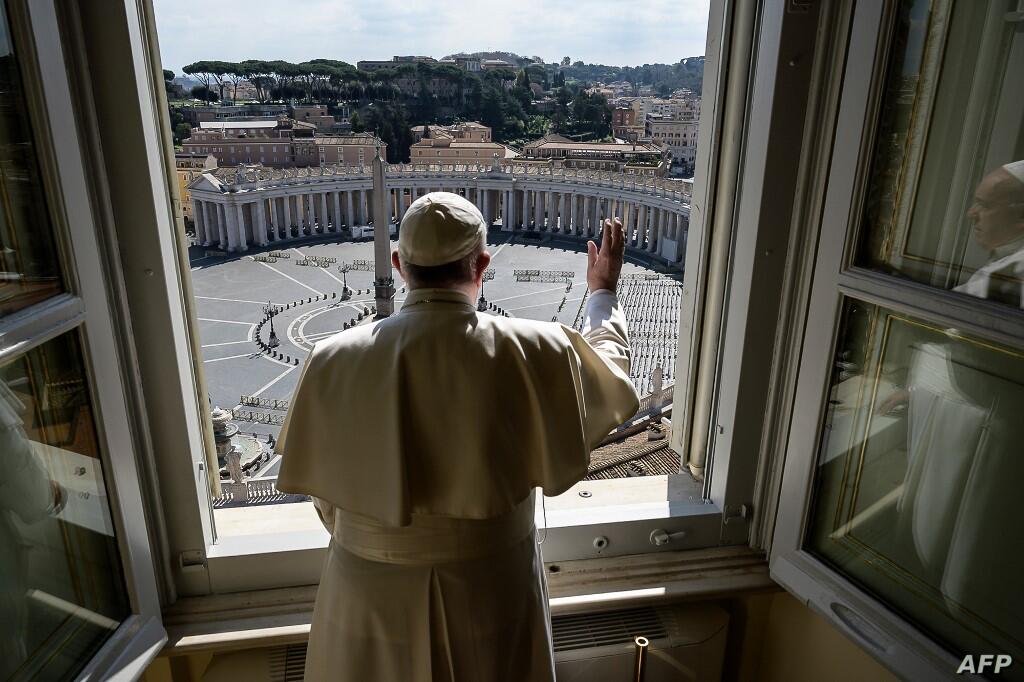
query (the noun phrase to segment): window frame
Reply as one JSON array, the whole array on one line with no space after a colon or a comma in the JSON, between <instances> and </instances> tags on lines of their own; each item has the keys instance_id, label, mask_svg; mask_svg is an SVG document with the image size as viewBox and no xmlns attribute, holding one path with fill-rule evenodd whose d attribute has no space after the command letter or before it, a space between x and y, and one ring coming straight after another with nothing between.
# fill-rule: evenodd
<instances>
[{"instance_id":1,"label":"window frame","mask_svg":"<svg viewBox=\"0 0 1024 682\"><path fill-rule=\"evenodd\" d=\"M97 443L131 612L77 674L81 679L139 676L167 639L161 620L160 597L146 522L147 515L139 483L139 441L127 412L129 376L118 332L116 309L117 276L104 267L110 258L96 214L98 200L86 172L82 140L78 131L61 24L54 0L8 0L12 46L22 77L35 148L66 291L0 319L0 361L19 357L63 334L75 334L82 355L83 375L87 380Z\"/></svg>"},{"instance_id":2,"label":"window frame","mask_svg":"<svg viewBox=\"0 0 1024 682\"><path fill-rule=\"evenodd\" d=\"M295 538L240 537L217 539L205 477L213 448L204 393L195 311L192 307L187 255L178 220L171 208L177 192L163 90L153 76L160 68L151 2L138 3L142 15L134 15L135 3L125 1L133 61L128 67L138 87L138 121L132 121L145 145L126 143L102 133L114 112L106 106L106 83L93 83L104 153L120 161L119 168L149 168L151 175L146 206L115 206L117 234L126 251L151 254L149 279L125 266L131 323L136 336L142 386L181 387L159 401L170 408L147 414L152 429L153 464L161 489L151 485L146 494L160 502L168 538L165 560L171 574L169 590L184 596L316 584L319 576L327 533L296 546ZM701 126L711 132L698 140L696 167L709 181L692 203L686 271L706 273L715 247L721 268L732 247L733 225L749 218L757 230L768 229L753 201L737 212L737 193L762 189L737 182L742 165L749 163L750 136L742 134L750 118L753 58L777 61L782 46L777 39L761 42L762 54L756 54L759 13L750 3L713 0L709 20ZM748 544L751 540L756 480L756 471L760 448L733 442L734 433L714 439L719 472L704 486L711 502L688 506L671 500L624 510L632 516L608 522L607 508L560 515L547 531L543 554L548 562ZM678 380L673 398L675 430L670 445L677 453L690 449L694 424L711 423L711 412L693 416L694 404L712 400L712 388L728 383L736 395L740 377L720 364L722 310L736 301L750 301L752 282L725 278L724 271L717 300L705 297L705 279L684 286L685 309L681 324ZM729 343L755 340L760 332L753 318L728 325ZM687 538L656 549L648 540L653 528L687 532ZM158 300L133 298L133 288L152 291L154 282L167 288ZM598 534L609 537L614 551L598 552L592 541ZM702 329L708 319L718 320L712 331L690 342L689 331ZM738 421L763 415L746 406L732 417ZM727 165L734 179L729 184L717 181ZM710 374L703 391L697 389L700 374ZM110 174L120 198L123 179ZM725 241L711 243L714 232L725 234ZM86 5L77 12L90 16L96 11ZM294 552L286 563L280 560L284 551ZM755 153L764 155L763 138ZM143 218L124 218L141 211ZM106 45L90 48L102 54ZM767 362L770 349L760 355ZM85 42L100 42L90 35Z\"/></svg>"},{"instance_id":3,"label":"window frame","mask_svg":"<svg viewBox=\"0 0 1024 682\"><path fill-rule=\"evenodd\" d=\"M850 298L920 317L1015 347L1024 339L1024 314L998 303L976 299L857 266L853 260L860 236L860 217L867 188L895 18L896 0L879 3L842 2L842 41L836 41L834 69L822 75L837 84L834 115L821 125L828 169L811 189L822 193L820 212L814 218L818 252L812 263L813 279L809 278L807 314L796 346L799 350L798 372L785 451L778 515L772 534L769 564L772 578L811 607L899 676L906 679L948 678L957 668L961 660L907 619L898 615L884 602L803 548L811 507L816 472L831 383L830 375L845 299Z\"/></svg>"}]
</instances>

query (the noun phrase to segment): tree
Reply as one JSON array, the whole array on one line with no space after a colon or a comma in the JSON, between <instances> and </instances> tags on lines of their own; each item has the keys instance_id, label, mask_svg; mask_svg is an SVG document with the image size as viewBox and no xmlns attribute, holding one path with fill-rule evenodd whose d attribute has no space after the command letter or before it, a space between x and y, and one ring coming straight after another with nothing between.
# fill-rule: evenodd
<instances>
[{"instance_id":1,"label":"tree","mask_svg":"<svg viewBox=\"0 0 1024 682\"><path fill-rule=\"evenodd\" d=\"M364 130L363 124L359 116L358 112L353 112L350 118L350 123L352 132L355 133L363 132Z\"/></svg>"},{"instance_id":2,"label":"tree","mask_svg":"<svg viewBox=\"0 0 1024 682\"><path fill-rule=\"evenodd\" d=\"M171 82L175 77L175 73L171 70L163 69L163 77L165 82Z\"/></svg>"},{"instance_id":3,"label":"tree","mask_svg":"<svg viewBox=\"0 0 1024 682\"><path fill-rule=\"evenodd\" d=\"M191 95L195 98L207 102L213 102L219 100L217 93L204 85L196 85L191 90Z\"/></svg>"},{"instance_id":4,"label":"tree","mask_svg":"<svg viewBox=\"0 0 1024 682\"><path fill-rule=\"evenodd\" d=\"M253 86L256 92L257 100L262 103L267 101L273 88L277 82L274 76L274 68L272 63L259 60L247 60L239 64L241 75L245 77Z\"/></svg>"},{"instance_id":5,"label":"tree","mask_svg":"<svg viewBox=\"0 0 1024 682\"><path fill-rule=\"evenodd\" d=\"M234 102L237 98L237 88L238 84L245 80L245 69L241 64L231 63L224 63L227 65L227 69L225 73L225 79L231 84L232 92L231 98Z\"/></svg>"},{"instance_id":6,"label":"tree","mask_svg":"<svg viewBox=\"0 0 1024 682\"><path fill-rule=\"evenodd\" d=\"M206 90L210 90L213 82L213 76L210 70L213 63L208 61L198 61L191 64L184 66L182 72L188 75L195 76L202 84ZM193 88L193 93L195 92L195 88Z\"/></svg>"},{"instance_id":7,"label":"tree","mask_svg":"<svg viewBox=\"0 0 1024 682\"><path fill-rule=\"evenodd\" d=\"M559 64L563 67L567 67L570 66L571 62L571 58L567 56L564 56Z\"/></svg>"},{"instance_id":8,"label":"tree","mask_svg":"<svg viewBox=\"0 0 1024 682\"><path fill-rule=\"evenodd\" d=\"M190 136L191 130L191 126L186 122L180 122L174 128L174 138L175 144L179 144Z\"/></svg>"}]
</instances>

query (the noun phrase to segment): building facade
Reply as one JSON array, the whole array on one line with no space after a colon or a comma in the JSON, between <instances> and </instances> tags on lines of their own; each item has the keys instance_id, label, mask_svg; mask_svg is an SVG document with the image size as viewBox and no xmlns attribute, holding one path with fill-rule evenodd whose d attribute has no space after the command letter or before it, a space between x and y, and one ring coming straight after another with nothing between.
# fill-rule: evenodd
<instances>
[{"instance_id":1,"label":"building facade","mask_svg":"<svg viewBox=\"0 0 1024 682\"><path fill-rule=\"evenodd\" d=\"M547 161L557 168L585 169L603 171L623 172L632 174L661 176L666 173L669 165L666 150L657 144L645 141L633 143L605 142L577 142L558 135L550 135L524 145L522 152L523 160L540 161Z\"/></svg>"},{"instance_id":2,"label":"building facade","mask_svg":"<svg viewBox=\"0 0 1024 682\"><path fill-rule=\"evenodd\" d=\"M274 120L288 114L288 107L284 104L247 104L243 105L218 105L182 106L177 109L186 121L194 128L199 127L200 123L221 120L257 119Z\"/></svg>"},{"instance_id":3,"label":"building facade","mask_svg":"<svg viewBox=\"0 0 1024 682\"><path fill-rule=\"evenodd\" d=\"M309 105L291 105L291 118L300 122L314 125L318 133L331 134L347 133L350 129L349 121L350 115L348 105L341 105L341 116L337 117L328 113L328 106L321 104L313 104Z\"/></svg>"},{"instance_id":4,"label":"building facade","mask_svg":"<svg viewBox=\"0 0 1024 682\"><path fill-rule=\"evenodd\" d=\"M276 168L300 167L339 163L357 165L369 162L373 158L379 139L369 133L338 135L318 135L314 124L288 119L278 119L274 121L253 120L202 122L182 144L184 151L202 154L212 154L217 157L219 166L234 166L242 164L256 164Z\"/></svg>"},{"instance_id":5,"label":"building facade","mask_svg":"<svg viewBox=\"0 0 1024 682\"><path fill-rule=\"evenodd\" d=\"M652 140L667 147L670 153L673 162L692 168L695 161L698 129L699 124L695 121L684 121L665 119L655 116L649 116L646 122L646 134Z\"/></svg>"},{"instance_id":6,"label":"building facade","mask_svg":"<svg viewBox=\"0 0 1024 682\"><path fill-rule=\"evenodd\" d=\"M175 168L183 216L190 224L193 219L191 207L192 203L189 189L189 185L202 173L217 168L217 158L212 154L205 154L193 152L175 152Z\"/></svg>"},{"instance_id":7,"label":"building facade","mask_svg":"<svg viewBox=\"0 0 1024 682\"><path fill-rule=\"evenodd\" d=\"M444 190L462 195L479 207L487 224L509 232L519 230L587 239L599 234L604 217L621 217L629 246L663 258L667 265L682 267L693 181L584 170L557 169L527 164L454 166L441 169L411 164L386 167L386 208L391 222L399 225L411 202L429 192ZM372 216L373 186L369 169L337 166L297 169L221 168L203 174L190 185L197 237L202 244L230 251L241 251L320 234L349 232L369 224Z\"/></svg>"},{"instance_id":8,"label":"building facade","mask_svg":"<svg viewBox=\"0 0 1024 682\"><path fill-rule=\"evenodd\" d=\"M476 122L464 122L448 126L432 125L421 125L410 128L416 141L410 148L411 163L431 163L454 164L475 163L490 164L493 159L510 160L520 156L517 151L505 145L493 142L491 128Z\"/></svg>"}]
</instances>

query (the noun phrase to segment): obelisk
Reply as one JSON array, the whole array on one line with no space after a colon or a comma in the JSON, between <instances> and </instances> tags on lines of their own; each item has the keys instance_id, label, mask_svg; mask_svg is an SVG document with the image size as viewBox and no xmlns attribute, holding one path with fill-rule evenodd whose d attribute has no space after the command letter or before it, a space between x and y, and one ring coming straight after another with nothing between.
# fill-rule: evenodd
<instances>
[{"instance_id":1,"label":"obelisk","mask_svg":"<svg viewBox=\"0 0 1024 682\"><path fill-rule=\"evenodd\" d=\"M378 141L373 166L372 197L373 201L375 286L375 304L378 318L390 316L394 311L394 299L395 291L392 273L390 241L390 225L389 192L386 186L385 175L386 162L382 156L382 144Z\"/></svg>"}]
</instances>

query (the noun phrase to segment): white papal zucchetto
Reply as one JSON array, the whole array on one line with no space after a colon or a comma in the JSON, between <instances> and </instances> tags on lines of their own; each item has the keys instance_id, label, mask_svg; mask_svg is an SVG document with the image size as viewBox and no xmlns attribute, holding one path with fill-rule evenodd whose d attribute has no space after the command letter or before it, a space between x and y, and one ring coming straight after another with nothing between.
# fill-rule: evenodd
<instances>
[{"instance_id":1,"label":"white papal zucchetto","mask_svg":"<svg viewBox=\"0 0 1024 682\"><path fill-rule=\"evenodd\" d=\"M471 202L456 194L445 192L432 192L414 201L401 219L398 251L402 262L422 266L434 266L456 261L472 253L486 238L486 225L482 214Z\"/></svg>"}]
</instances>

